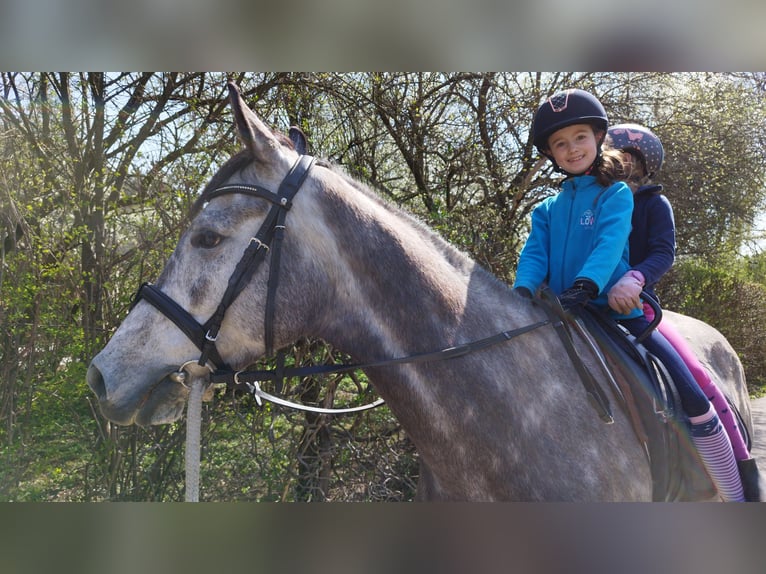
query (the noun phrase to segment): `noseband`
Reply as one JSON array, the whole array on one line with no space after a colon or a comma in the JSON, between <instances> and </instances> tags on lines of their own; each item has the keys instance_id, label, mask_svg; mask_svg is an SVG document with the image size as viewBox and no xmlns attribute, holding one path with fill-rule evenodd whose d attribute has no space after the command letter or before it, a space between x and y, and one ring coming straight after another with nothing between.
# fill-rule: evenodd
<instances>
[{"instance_id":1,"label":"noseband","mask_svg":"<svg viewBox=\"0 0 766 574\"><path fill-rule=\"evenodd\" d=\"M205 323L201 324L175 301L151 283L142 284L132 302L131 309L142 299L151 304L176 325L202 352L197 364L204 367L209 361L220 369L230 370L218 351L215 345L226 311L246 286L261 263L265 260L267 253L271 252L271 263L268 284L264 323L266 356L273 355L274 337L275 295L278 282L282 240L284 236L286 215L292 205L292 200L304 181L315 160L312 156L301 155L280 185L276 194L260 186L241 183L225 185L214 190L208 195L208 200L231 194L243 194L265 199L272 204L271 208L256 234L251 239L228 282L226 290L215 312Z\"/></svg>"}]
</instances>

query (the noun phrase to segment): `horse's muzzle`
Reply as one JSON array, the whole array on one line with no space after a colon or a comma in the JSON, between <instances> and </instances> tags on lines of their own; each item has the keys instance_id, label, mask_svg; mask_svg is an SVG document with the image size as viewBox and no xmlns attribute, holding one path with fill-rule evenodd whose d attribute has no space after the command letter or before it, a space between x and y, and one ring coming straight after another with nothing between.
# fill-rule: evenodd
<instances>
[{"instance_id":1,"label":"horse's muzzle","mask_svg":"<svg viewBox=\"0 0 766 574\"><path fill-rule=\"evenodd\" d=\"M98 399L101 412L107 419L119 425L137 424L142 427L173 422L181 417L188 393L188 389L167 377L163 378L150 388L145 390L124 396L119 400L109 394L108 388L100 369L92 362L88 369L86 377L89 386Z\"/></svg>"}]
</instances>

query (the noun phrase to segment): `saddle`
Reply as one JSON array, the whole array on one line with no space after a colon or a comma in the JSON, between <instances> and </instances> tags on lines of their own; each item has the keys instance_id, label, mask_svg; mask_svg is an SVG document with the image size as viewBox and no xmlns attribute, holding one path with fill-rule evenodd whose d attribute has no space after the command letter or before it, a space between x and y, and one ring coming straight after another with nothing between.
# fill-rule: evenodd
<instances>
[{"instance_id":1,"label":"saddle","mask_svg":"<svg viewBox=\"0 0 766 574\"><path fill-rule=\"evenodd\" d=\"M589 397L593 397L596 380L592 373L586 372L582 358L577 356L572 345L573 337L580 338L596 357L597 362L603 367L613 397L631 422L637 438L644 448L650 464L653 483L653 500L665 502L698 500L715 496L716 492L692 444L687 417L682 409L677 389L664 364L610 317L601 311L589 306L575 318L564 313L555 297L543 290L541 300L545 309L559 320L558 330L563 343L580 375ZM610 408L603 389L594 394L600 395L599 415L604 419L604 408L608 413Z\"/></svg>"},{"instance_id":2,"label":"saddle","mask_svg":"<svg viewBox=\"0 0 766 574\"><path fill-rule=\"evenodd\" d=\"M693 447L690 435L688 418L683 411L677 389L664 364L608 316L588 306L580 318L590 336L595 340L615 378L623 380L631 392L624 397L633 399L633 406L626 405L626 409L635 409L645 432L653 483L653 500L658 501L673 501L696 500L715 496L716 492Z\"/></svg>"}]
</instances>

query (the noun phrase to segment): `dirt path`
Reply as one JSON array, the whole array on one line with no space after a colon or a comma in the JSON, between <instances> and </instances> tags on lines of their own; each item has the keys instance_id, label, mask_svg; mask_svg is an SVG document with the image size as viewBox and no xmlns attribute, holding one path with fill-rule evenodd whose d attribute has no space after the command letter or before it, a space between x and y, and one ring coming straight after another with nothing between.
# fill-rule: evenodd
<instances>
[{"instance_id":1,"label":"dirt path","mask_svg":"<svg viewBox=\"0 0 766 574\"><path fill-rule=\"evenodd\" d=\"M752 439L753 445L751 451L754 457L757 459L759 468L761 472L762 485L766 485L766 471L766 441L766 397L762 397L751 402L751 411L753 423L753 435Z\"/></svg>"}]
</instances>

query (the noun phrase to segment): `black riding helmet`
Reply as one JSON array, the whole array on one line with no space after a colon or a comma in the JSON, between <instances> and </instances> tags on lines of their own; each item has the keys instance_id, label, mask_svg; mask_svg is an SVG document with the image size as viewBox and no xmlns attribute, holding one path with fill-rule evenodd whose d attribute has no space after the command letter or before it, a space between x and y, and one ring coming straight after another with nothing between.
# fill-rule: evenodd
<instances>
[{"instance_id":1,"label":"black riding helmet","mask_svg":"<svg viewBox=\"0 0 766 574\"><path fill-rule=\"evenodd\" d=\"M540 153L549 158L558 171L563 171L555 162L550 154L546 152L548 137L558 130L574 124L589 123L606 134L608 127L608 117L602 104L592 93L579 89L569 89L557 93L545 100L538 109L535 115L532 126L533 142ZM600 157L602 138L598 143L597 163Z\"/></svg>"}]
</instances>

